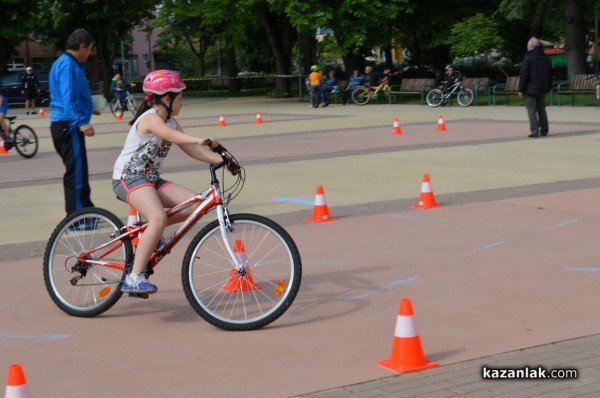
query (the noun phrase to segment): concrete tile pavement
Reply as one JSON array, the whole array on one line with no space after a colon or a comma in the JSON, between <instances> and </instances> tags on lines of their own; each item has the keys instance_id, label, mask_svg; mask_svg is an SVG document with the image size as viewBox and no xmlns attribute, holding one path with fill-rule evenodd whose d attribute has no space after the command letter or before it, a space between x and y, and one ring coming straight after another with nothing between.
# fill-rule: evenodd
<instances>
[{"instance_id":1,"label":"concrete tile pavement","mask_svg":"<svg viewBox=\"0 0 600 398\"><path fill-rule=\"evenodd\" d=\"M540 207L537 196L547 187L553 187L558 195L566 190L599 187L595 144L598 140L597 112L595 108L550 107L551 138L536 141L525 138L526 114L522 107L482 107L433 109L419 106L387 105L360 107L331 106L325 109L311 110L294 100L246 99L204 101L189 98L183 120L193 133L222 137L246 152L254 175L269 175L268 185L277 185L277 194L288 194L283 188L305 193L308 198L314 193L315 175L322 171L328 200L335 216L343 215L340 220L353 218L369 208L376 214L390 214L409 206L418 194L419 178L425 166L433 171L435 193L448 210L461 204L485 202L495 199L533 196L530 202L517 204L511 200L492 207L497 211L508 210L505 215L522 215L539 228L544 225L527 211L517 214L515 209ZM558 341L538 347L535 336L523 341L523 345L532 347L493 355L505 351L501 332L491 340L479 335L464 345L488 344L441 361L444 333L436 332L435 351L430 343L424 346L426 354L437 353L442 366L420 372L377 378L367 382L326 389L302 396L281 390L264 396L343 397L502 397L555 397L598 396L599 374L598 335L561 340L551 333L544 341ZM53 155L44 119L29 117L22 120L38 127L43 141L41 155L29 161L9 156L0 159L5 176L26 172L37 177L27 182L4 183L2 208L12 210L3 214L3 233L0 241L2 258L17 245L15 259L35 255L32 246L45 243L20 234L24 216L39 208L39 187L44 187L44 214L28 218L29 231L46 228L61 216L60 180L61 170L52 159ZM482 365L501 367L541 366L580 369L579 379L571 381L482 381L481 370ZM100 184L106 177L110 164L100 160L110 157L122 142L125 123L117 124L105 114L95 121L101 134L90 142L91 152L98 154L94 182ZM266 190L266 183L253 180L242 203L246 208L277 217L288 217L287 225L299 225L309 209L268 203L255 190ZM554 219L593 216L598 213L592 197L582 204L574 199L555 208ZM291 328L273 329L247 336L258 344L260 336L280 337L300 328L306 334L331 326L323 320L312 324L299 315ZM17 327L27 330L20 312L35 313L24 297L13 315L9 305L3 307L5 317L14 315ZM444 235L455 235L455 230L437 227L441 255L447 255L450 245ZM432 135L441 110L450 130L444 136ZM389 141L394 116L399 116L404 133L398 140ZM160 338L161 329L175 328L177 333L186 326L170 320L166 325L158 323L152 338ZM191 164L181 163L175 174L179 178L192 181ZM424 330L455 320L450 314L447 319L419 321ZM95 194L101 204L118 203L96 184ZM420 265L424 255L406 249L406 263ZM390 241L415 249L419 239L411 240L410 234ZM281 154L282 143L291 143L301 153L273 158ZM391 337L386 323L378 344L386 349ZM526 246L542 263L549 260L537 246ZM227 346L227 336L212 332L215 346ZM219 113L225 113L229 124L226 129L215 126ZM138 322L157 321L152 311L136 317ZM482 211L480 206L467 209L475 224ZM361 172L369 165L381 171L376 182L371 174ZM320 293L315 281L324 282L320 272L306 286ZM589 217L585 232L590 239L594 229L594 217ZM585 327L568 329L568 335L585 336ZM265 125L253 125L255 111L261 111ZM482 351L489 353L454 363L445 363ZM471 277L489 275L490 269L470 270ZM125 325L126 318L117 316L103 320ZM591 249L585 253L588 264L598 260ZM565 323L558 312L547 323L552 329L552 322ZM375 360L360 364L374 374ZM342 245L334 254L348 254L351 249ZM384 304L376 301L369 306L376 313ZM474 248L458 246L461 242L453 241L454 249L466 251ZM272 145L278 148L278 154L263 154ZM498 313L510 324L509 309ZM367 188L377 186L378 197L374 198ZM58 323L61 317L51 312L47 317ZM445 305L420 301L420 307ZM544 314L525 314L521 317L544 318ZM354 365L342 362L337 372ZM103 323L96 323L96 333L103 331ZM408 291L426 296L418 287ZM573 293L565 288L552 295ZM140 305L127 303L125 314L130 316L129 307ZM325 142L329 143L325 151L316 149ZM591 290L590 286L572 283L579 288ZM491 321L470 319L470 324ZM571 314L570 322L576 323L577 314ZM46 381L38 376L35 380L41 385ZM165 295L156 301L165 305ZM564 244L559 239L548 244ZM66 323L80 324L69 318ZM307 319L320 317L312 313ZM327 302L331 307L341 303Z\"/></svg>"},{"instance_id":2,"label":"concrete tile pavement","mask_svg":"<svg viewBox=\"0 0 600 398\"><path fill-rule=\"evenodd\" d=\"M496 398L539 397L549 398L600 397L600 335L593 335L485 357L433 368L417 372L401 374L383 378L364 383L336 388L298 396L296 398L370 398L383 397L406 398L479 398L492 397ZM487 380L483 378L483 369L521 369L528 367L533 369L543 366L547 371L573 369L577 371L577 379L555 380Z\"/></svg>"}]
</instances>

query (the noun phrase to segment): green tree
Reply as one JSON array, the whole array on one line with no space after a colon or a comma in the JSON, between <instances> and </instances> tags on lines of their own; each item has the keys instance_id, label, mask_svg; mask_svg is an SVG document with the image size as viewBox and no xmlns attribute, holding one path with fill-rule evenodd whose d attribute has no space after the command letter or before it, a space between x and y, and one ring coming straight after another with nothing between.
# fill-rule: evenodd
<instances>
[{"instance_id":1,"label":"green tree","mask_svg":"<svg viewBox=\"0 0 600 398\"><path fill-rule=\"evenodd\" d=\"M25 40L29 40L29 34L33 31L36 26L33 17L36 11L36 6L35 2L22 1L18 0L3 0L2 3L0 22L0 75L5 73L7 63L11 56L16 54L15 48Z\"/></svg>"},{"instance_id":2,"label":"green tree","mask_svg":"<svg viewBox=\"0 0 600 398\"><path fill-rule=\"evenodd\" d=\"M451 30L451 34L448 39L448 44L450 44L452 54L456 57L462 57L471 56L492 49L496 48L501 45L503 39L499 36L498 27L498 23L491 18L478 13L471 17L466 18L463 22L455 23Z\"/></svg>"},{"instance_id":3,"label":"green tree","mask_svg":"<svg viewBox=\"0 0 600 398\"><path fill-rule=\"evenodd\" d=\"M101 65L101 77L104 97L110 98L110 83L112 76L112 67L114 59L120 54L121 43L130 41L130 32L134 27L146 24L145 22L153 17L154 8L161 0L137 0L133 2L122 0L116 1L74 0L67 2L60 0L41 0L37 2L38 12L36 20L37 26L46 36L45 42L53 44L57 49L64 49L67 37L75 28L85 28L95 37L96 56ZM96 78L97 70L91 69L92 81ZM96 65L95 61L89 64ZM93 56L89 60L94 61Z\"/></svg>"}]
</instances>

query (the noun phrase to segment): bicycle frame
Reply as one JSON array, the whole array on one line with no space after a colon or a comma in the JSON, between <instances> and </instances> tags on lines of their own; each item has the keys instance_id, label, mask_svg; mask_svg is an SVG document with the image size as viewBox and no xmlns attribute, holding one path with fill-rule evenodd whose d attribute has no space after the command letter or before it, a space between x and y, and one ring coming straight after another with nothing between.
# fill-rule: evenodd
<instances>
[{"instance_id":1,"label":"bicycle frame","mask_svg":"<svg viewBox=\"0 0 600 398\"><path fill-rule=\"evenodd\" d=\"M227 237L227 229L231 228L228 218L227 210L223 203L218 181L216 177L216 170L224 166L226 162L222 162L215 165L210 164L211 186L197 195L167 210L167 218L174 216L190 206L199 203L198 207L187 217L169 238L164 245L153 252L148 263L149 270L153 269L197 222L211 210L216 207L223 242L230 257L237 270L242 270L244 266L236 255ZM121 247L124 240L136 238L147 229L148 223L141 224L138 212L138 221L139 225L132 229L128 229L111 240L95 248L80 254L78 260L95 266L101 266L120 270L124 270L127 265L103 260L110 254ZM103 248L108 250L102 252Z\"/></svg>"},{"instance_id":2,"label":"bicycle frame","mask_svg":"<svg viewBox=\"0 0 600 398\"><path fill-rule=\"evenodd\" d=\"M442 90L444 99L448 99L449 98L456 93L457 90L460 90L461 84L462 86L462 81L460 81L455 83L451 86Z\"/></svg>"}]
</instances>

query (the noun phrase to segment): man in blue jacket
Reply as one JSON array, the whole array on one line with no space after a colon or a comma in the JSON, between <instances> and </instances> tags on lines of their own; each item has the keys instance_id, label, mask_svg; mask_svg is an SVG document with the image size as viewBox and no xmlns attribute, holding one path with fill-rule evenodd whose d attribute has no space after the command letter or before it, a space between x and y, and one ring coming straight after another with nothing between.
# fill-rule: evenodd
<instances>
[{"instance_id":1,"label":"man in blue jacket","mask_svg":"<svg viewBox=\"0 0 600 398\"><path fill-rule=\"evenodd\" d=\"M520 96L524 97L530 123L530 138L537 138L541 136L547 136L549 129L545 103L545 96L551 90L552 84L552 78L551 63L549 59L543 52L541 48L539 39L533 37L528 40L527 47L528 52L524 57L520 73L518 90Z\"/></svg>"},{"instance_id":2,"label":"man in blue jacket","mask_svg":"<svg viewBox=\"0 0 600 398\"><path fill-rule=\"evenodd\" d=\"M49 77L50 105L52 110L50 128L55 149L62 159L66 169L63 179L65 202L65 209L68 214L81 208L94 206L91 200L91 189L89 184L87 156L85 142L85 137L92 137L95 133L94 129L90 122L93 111L93 106L90 87L81 63L87 60L92 50L94 42L92 35L83 29L77 29L69 37L66 44L66 51L58 57L51 67Z\"/></svg>"}]
</instances>

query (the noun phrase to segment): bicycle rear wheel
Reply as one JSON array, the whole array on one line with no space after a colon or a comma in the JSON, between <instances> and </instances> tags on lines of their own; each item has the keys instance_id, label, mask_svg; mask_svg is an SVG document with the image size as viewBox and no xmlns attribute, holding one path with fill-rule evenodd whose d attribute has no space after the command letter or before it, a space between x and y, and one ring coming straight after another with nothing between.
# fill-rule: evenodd
<instances>
[{"instance_id":1,"label":"bicycle rear wheel","mask_svg":"<svg viewBox=\"0 0 600 398\"><path fill-rule=\"evenodd\" d=\"M43 270L45 286L54 303L67 314L80 317L94 317L110 309L122 295L120 288L125 275L125 265L131 261L133 256L131 240L119 241L89 256L95 259L100 253L109 253L102 260L123 264L123 270L78 261L78 256L83 252L97 247L110 241L113 234L118 234L124 223L114 214L102 208L85 208L70 214L60 222L53 232L48 242L44 256Z\"/></svg>"},{"instance_id":2,"label":"bicycle rear wheel","mask_svg":"<svg viewBox=\"0 0 600 398\"><path fill-rule=\"evenodd\" d=\"M474 96L474 95L473 91L469 88L465 88L461 90L460 90L458 94L457 95L457 101L459 105L464 107L468 106L473 102Z\"/></svg>"},{"instance_id":3,"label":"bicycle rear wheel","mask_svg":"<svg viewBox=\"0 0 600 398\"><path fill-rule=\"evenodd\" d=\"M433 89L427 94L426 99L427 104L432 107L439 107L442 103L444 99L442 90L438 89Z\"/></svg>"},{"instance_id":4,"label":"bicycle rear wheel","mask_svg":"<svg viewBox=\"0 0 600 398\"><path fill-rule=\"evenodd\" d=\"M26 125L19 125L14 131L13 135L14 145L17 151L22 157L27 158L32 158L37 153L39 145L39 141L37 136L34 130L30 127Z\"/></svg>"},{"instance_id":5,"label":"bicycle rear wheel","mask_svg":"<svg viewBox=\"0 0 600 398\"><path fill-rule=\"evenodd\" d=\"M351 95L353 102L357 104L358 105L364 105L368 103L370 99L370 96L369 89L365 87L360 86L358 87L352 91Z\"/></svg>"},{"instance_id":6,"label":"bicycle rear wheel","mask_svg":"<svg viewBox=\"0 0 600 398\"><path fill-rule=\"evenodd\" d=\"M253 330L266 326L277 319L287 310L294 300L300 287L302 269L300 255L294 242L290 236L281 226L263 216L248 214L229 215L233 230L228 232L228 238L239 260L244 266L243 272L237 271L225 248L218 220L212 222L202 229L193 239L185 253L182 269L182 281L185 294L192 307L204 320L221 329L234 331Z\"/></svg>"}]
</instances>

